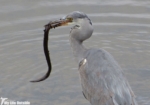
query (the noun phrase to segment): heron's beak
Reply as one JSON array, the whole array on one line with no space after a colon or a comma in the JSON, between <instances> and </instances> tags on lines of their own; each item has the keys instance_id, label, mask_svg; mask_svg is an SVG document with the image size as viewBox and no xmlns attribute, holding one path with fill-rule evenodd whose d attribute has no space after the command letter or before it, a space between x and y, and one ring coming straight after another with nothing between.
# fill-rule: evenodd
<instances>
[{"instance_id":1,"label":"heron's beak","mask_svg":"<svg viewBox=\"0 0 150 105\"><path fill-rule=\"evenodd\" d=\"M64 21L62 19L61 26L65 26L68 25L73 22L73 18L65 18Z\"/></svg>"},{"instance_id":2,"label":"heron's beak","mask_svg":"<svg viewBox=\"0 0 150 105\"><path fill-rule=\"evenodd\" d=\"M70 25L68 24L73 22L73 18L64 18L66 19L55 20L57 21L52 21L46 25L45 26L45 27L54 28L62 26Z\"/></svg>"}]
</instances>

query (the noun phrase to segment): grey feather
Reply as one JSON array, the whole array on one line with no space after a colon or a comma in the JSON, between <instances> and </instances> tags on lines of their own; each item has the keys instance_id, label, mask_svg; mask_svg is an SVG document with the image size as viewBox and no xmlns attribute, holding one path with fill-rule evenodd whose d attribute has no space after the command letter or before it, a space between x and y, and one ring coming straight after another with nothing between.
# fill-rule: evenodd
<instances>
[{"instance_id":1,"label":"grey feather","mask_svg":"<svg viewBox=\"0 0 150 105\"><path fill-rule=\"evenodd\" d=\"M135 100L131 93L132 91L127 81L124 76L121 68L111 55L106 51L102 49L88 49L90 50L86 50L84 56L87 60L87 64L83 67L79 69L80 71L81 81L83 89L87 89L84 91L87 92L92 97L88 100L90 101L92 105L99 105L100 103L103 105L110 105L112 104L108 104L111 100L114 105L136 105L133 100ZM83 72L84 70L84 74L81 75L81 71ZM87 95L86 97L88 97ZM112 101L111 99L112 97ZM84 75L86 76L83 76Z\"/></svg>"}]
</instances>

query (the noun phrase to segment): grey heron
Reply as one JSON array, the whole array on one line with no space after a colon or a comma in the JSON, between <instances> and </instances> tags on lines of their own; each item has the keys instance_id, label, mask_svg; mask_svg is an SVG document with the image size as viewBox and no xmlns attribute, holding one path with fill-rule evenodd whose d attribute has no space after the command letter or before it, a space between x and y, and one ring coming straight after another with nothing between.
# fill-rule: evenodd
<instances>
[{"instance_id":1,"label":"grey heron","mask_svg":"<svg viewBox=\"0 0 150 105\"><path fill-rule=\"evenodd\" d=\"M62 18L63 24L59 24L59 26L61 26L73 24L73 27L71 28L70 35L70 41L74 56L75 57L78 64L78 68L80 76L83 95L91 104L92 105L137 105L137 103L135 99L135 96L128 82L123 73L122 69L116 61L111 54L103 49L90 48L90 49L86 48L83 44L84 41L92 36L93 31L93 27L92 22L88 16L85 13L81 12L75 11ZM46 79L49 75L47 75L47 76L41 79L42 80ZM37 81L32 81L35 82L41 81L39 80Z\"/></svg>"}]
</instances>

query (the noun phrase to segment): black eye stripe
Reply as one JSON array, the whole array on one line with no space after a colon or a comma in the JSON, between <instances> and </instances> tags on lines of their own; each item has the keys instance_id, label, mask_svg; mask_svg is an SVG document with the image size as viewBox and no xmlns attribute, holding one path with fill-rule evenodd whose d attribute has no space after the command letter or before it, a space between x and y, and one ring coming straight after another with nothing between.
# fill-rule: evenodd
<instances>
[{"instance_id":1,"label":"black eye stripe","mask_svg":"<svg viewBox=\"0 0 150 105\"><path fill-rule=\"evenodd\" d=\"M75 27L81 27L79 25L75 25Z\"/></svg>"}]
</instances>

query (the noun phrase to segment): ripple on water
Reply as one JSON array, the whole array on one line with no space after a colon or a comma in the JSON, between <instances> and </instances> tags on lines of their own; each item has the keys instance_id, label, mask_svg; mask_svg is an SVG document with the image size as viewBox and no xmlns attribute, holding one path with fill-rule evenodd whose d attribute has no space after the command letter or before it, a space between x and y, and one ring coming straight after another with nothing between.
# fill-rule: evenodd
<instances>
[{"instance_id":1,"label":"ripple on water","mask_svg":"<svg viewBox=\"0 0 150 105\"><path fill-rule=\"evenodd\" d=\"M86 12L91 19L95 30L92 37L84 43L86 46L91 47L103 48L104 49L111 53L125 71L127 77L139 101L139 103L143 103L143 105L150 105L149 80L149 73L150 67L149 63L150 53L150 43L149 38L150 18L149 9L150 1L146 0L138 1L140 0L100 0L86 1L57 0L29 1L28 2L15 0L12 2L2 0L0 3L0 30L1 28L0 35L0 68L1 72L0 76L2 77L0 83L1 87L0 91L2 97L6 97L13 100L27 100L36 105L40 105L41 101L46 105L50 104L53 105L89 105L89 103L84 99L79 81L77 66L73 58L69 42L69 32L68 27L57 28L59 30L52 30L49 37L49 46L53 67L52 73L50 78L43 82L35 84L31 84L29 81L37 78L42 76L47 70L47 65L46 63L42 45L44 24L48 23L51 19L55 18L59 18L65 15L71 11L77 10Z\"/></svg>"}]
</instances>

